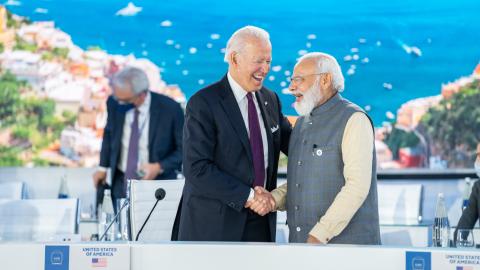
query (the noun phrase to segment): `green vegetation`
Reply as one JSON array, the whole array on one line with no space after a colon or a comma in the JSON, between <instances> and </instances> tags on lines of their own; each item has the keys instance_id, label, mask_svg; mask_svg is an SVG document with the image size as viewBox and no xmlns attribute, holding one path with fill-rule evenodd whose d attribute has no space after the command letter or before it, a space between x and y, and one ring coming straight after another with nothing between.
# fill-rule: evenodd
<instances>
[{"instance_id":1,"label":"green vegetation","mask_svg":"<svg viewBox=\"0 0 480 270\"><path fill-rule=\"evenodd\" d=\"M386 137L384 142L385 142L391 151L393 156L393 159L397 160L399 157L399 152L400 148L413 147L417 146L420 141L417 135L412 131L405 131L405 130L393 127L392 131Z\"/></svg>"},{"instance_id":2,"label":"green vegetation","mask_svg":"<svg viewBox=\"0 0 480 270\"><path fill-rule=\"evenodd\" d=\"M22 17L17 17L17 19L14 19L14 14L7 9L7 27L9 28L13 28L17 29L18 28L23 24L31 24L31 22L28 18Z\"/></svg>"},{"instance_id":3,"label":"green vegetation","mask_svg":"<svg viewBox=\"0 0 480 270\"><path fill-rule=\"evenodd\" d=\"M14 50L22 50L32 52L36 52L38 49L37 45L35 44L30 43L24 40L18 36L16 36Z\"/></svg>"},{"instance_id":4,"label":"green vegetation","mask_svg":"<svg viewBox=\"0 0 480 270\"><path fill-rule=\"evenodd\" d=\"M5 49L5 44L4 46L3 42L0 42L0 53L3 53Z\"/></svg>"},{"instance_id":5,"label":"green vegetation","mask_svg":"<svg viewBox=\"0 0 480 270\"><path fill-rule=\"evenodd\" d=\"M10 147L0 146L0 167L8 167L19 166L23 165L23 162L18 156L22 150L16 147Z\"/></svg>"},{"instance_id":6,"label":"green vegetation","mask_svg":"<svg viewBox=\"0 0 480 270\"><path fill-rule=\"evenodd\" d=\"M42 53L42 59L45 60L50 61L56 59L64 60L67 59L69 51L69 49L67 48L54 48L54 49L50 51L46 51Z\"/></svg>"},{"instance_id":7,"label":"green vegetation","mask_svg":"<svg viewBox=\"0 0 480 270\"><path fill-rule=\"evenodd\" d=\"M447 160L449 167L472 167L474 158L473 154L477 144L480 140L480 81L477 81L468 86L463 88L449 99L442 100L439 105L430 109L424 116L421 121L432 141L432 147L435 152L441 155L443 159Z\"/></svg>"},{"instance_id":8,"label":"green vegetation","mask_svg":"<svg viewBox=\"0 0 480 270\"><path fill-rule=\"evenodd\" d=\"M103 51L103 49L99 46L90 46L86 49L89 51Z\"/></svg>"},{"instance_id":9,"label":"green vegetation","mask_svg":"<svg viewBox=\"0 0 480 270\"><path fill-rule=\"evenodd\" d=\"M53 48L52 52L54 56L55 56L61 59L67 59L68 53L69 53L69 49L67 48L59 48L55 47L57 48Z\"/></svg>"},{"instance_id":10,"label":"green vegetation","mask_svg":"<svg viewBox=\"0 0 480 270\"><path fill-rule=\"evenodd\" d=\"M15 116L20 107L20 88L25 87L25 82L17 81L15 77L11 73L7 72L0 77L0 128L7 126L15 122Z\"/></svg>"},{"instance_id":11,"label":"green vegetation","mask_svg":"<svg viewBox=\"0 0 480 270\"><path fill-rule=\"evenodd\" d=\"M21 152L28 151L32 153L32 160L35 165L44 165L48 163L36 157L39 151L50 145L50 144L59 139L61 132L66 126L73 125L76 119L76 114L69 112L65 112L60 116L55 115L55 101L45 98L41 98L30 95L23 97L19 94L29 88L25 82L17 80L13 75L8 72L0 76L0 130L10 129L13 141L12 145L6 146L0 146L0 166L18 166L23 164L23 160L19 157Z\"/></svg>"}]
</instances>

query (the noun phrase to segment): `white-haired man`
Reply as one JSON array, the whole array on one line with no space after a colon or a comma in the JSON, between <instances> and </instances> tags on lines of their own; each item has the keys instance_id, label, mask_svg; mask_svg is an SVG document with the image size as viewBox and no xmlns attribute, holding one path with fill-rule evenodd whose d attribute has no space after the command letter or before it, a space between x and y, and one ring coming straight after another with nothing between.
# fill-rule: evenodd
<instances>
[{"instance_id":1,"label":"white-haired man","mask_svg":"<svg viewBox=\"0 0 480 270\"><path fill-rule=\"evenodd\" d=\"M228 73L219 81L200 90L190 98L186 111L186 120L184 130L184 165L185 183L179 216L178 240L195 241L242 241L265 242L275 241L276 215L272 213L262 217L247 208L255 197L258 205L266 204L268 200L264 198L265 194L255 194L253 188L259 186L272 191L276 186L276 179L279 151L287 152L291 127L282 113L278 96L273 92L263 87L263 82L270 70L271 56L271 45L268 32L257 27L247 26L236 31L228 41L224 59L228 62ZM173 239L177 239L174 226Z\"/></svg>"},{"instance_id":2,"label":"white-haired man","mask_svg":"<svg viewBox=\"0 0 480 270\"><path fill-rule=\"evenodd\" d=\"M148 77L141 69L133 67L126 67L114 75L111 82L113 93L107 101L107 122L104 132L100 157L100 167L93 175L94 184L97 188L97 204L102 201L106 180L106 170L110 167L112 174L112 181L111 186L113 199L125 197L126 193L126 179L145 179L149 180L176 179L177 171L181 170L182 154L182 131L184 119L183 112L180 105L168 97L150 91Z\"/></svg>"},{"instance_id":3,"label":"white-haired man","mask_svg":"<svg viewBox=\"0 0 480 270\"><path fill-rule=\"evenodd\" d=\"M300 58L294 69L289 89L296 98L294 107L301 116L297 121L290 140L287 182L288 183L271 192L277 209L287 210L287 217L290 234L289 238L290 242L363 244L380 244L379 224L376 182L376 164L373 126L367 114L356 105L341 97L340 93L344 88L344 80L340 67L334 57L327 54L315 52L307 54ZM264 208L260 215L269 209Z\"/></svg>"}]
</instances>

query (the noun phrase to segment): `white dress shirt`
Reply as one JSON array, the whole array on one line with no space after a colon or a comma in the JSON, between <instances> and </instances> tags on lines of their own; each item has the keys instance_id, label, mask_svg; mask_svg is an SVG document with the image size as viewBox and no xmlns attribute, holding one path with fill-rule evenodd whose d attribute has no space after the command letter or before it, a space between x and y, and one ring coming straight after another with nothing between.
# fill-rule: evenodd
<instances>
[{"instance_id":1,"label":"white dress shirt","mask_svg":"<svg viewBox=\"0 0 480 270\"><path fill-rule=\"evenodd\" d=\"M248 135L250 136L249 126L248 121L248 100L246 96L249 93L246 91L231 77L230 73L227 73L227 78L234 95L239 107ZM263 147L264 157L265 174L264 187L266 183L266 175L267 177L266 169L268 166L268 144L264 122L258 102L257 103L256 93L252 93L254 98L253 99L256 109L260 127ZM253 190L252 188L249 198L253 198Z\"/></svg>"},{"instance_id":2,"label":"white dress shirt","mask_svg":"<svg viewBox=\"0 0 480 270\"><path fill-rule=\"evenodd\" d=\"M148 91L143 104L138 108L139 112L139 118L138 120L140 136L139 146L138 169L139 169L141 165L149 162L148 147L148 139L149 129L150 113L151 95ZM121 143L121 149L119 162L117 167L120 171L125 172L127 164L128 152L130 138L131 132L131 125L134 119L134 110L136 109L131 109L126 113L125 118Z\"/></svg>"}]
</instances>

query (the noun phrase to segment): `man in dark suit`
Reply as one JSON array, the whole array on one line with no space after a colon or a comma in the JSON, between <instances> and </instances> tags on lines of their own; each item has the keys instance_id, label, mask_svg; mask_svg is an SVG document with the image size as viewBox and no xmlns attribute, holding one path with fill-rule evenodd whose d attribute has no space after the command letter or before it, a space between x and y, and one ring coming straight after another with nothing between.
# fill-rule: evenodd
<instances>
[{"instance_id":1,"label":"man in dark suit","mask_svg":"<svg viewBox=\"0 0 480 270\"><path fill-rule=\"evenodd\" d=\"M177 175L176 171L181 169L182 156L182 131L184 120L183 112L179 104L166 96L149 91L149 83L146 74L140 69L132 67L127 67L114 75L111 83L113 90L113 95L108 98L107 103L108 118L104 132L100 158L100 166L93 176L95 186L98 187L97 196L97 203L103 201L103 190L106 184L106 170L110 167L112 175L112 199L125 197L126 191L126 179L143 179L147 180L176 179Z\"/></svg>"},{"instance_id":2,"label":"man in dark suit","mask_svg":"<svg viewBox=\"0 0 480 270\"><path fill-rule=\"evenodd\" d=\"M480 216L480 180L477 180L473 186L470 197L469 198L468 205L463 211L460 219L457 225L457 229L473 229L478 220ZM475 170L479 178L480 176L480 143L477 144L475 165ZM455 240L456 238L457 231L455 231Z\"/></svg>"},{"instance_id":3,"label":"man in dark suit","mask_svg":"<svg viewBox=\"0 0 480 270\"><path fill-rule=\"evenodd\" d=\"M256 193L253 188L259 185L270 191L276 187L276 182L279 152L287 152L291 126L283 115L278 96L273 92L261 86L270 68L271 56L271 46L268 33L258 27L247 26L236 31L227 43L225 59L229 64L228 73L219 81L197 92L188 102L184 132L184 165L185 183L182 202L177 215L178 227L178 240L189 241L243 241L266 242L275 241L276 225L276 213L271 213L261 217L247 208L254 200L264 203L266 208L269 201L265 194ZM176 240L176 226L171 239Z\"/></svg>"}]
</instances>

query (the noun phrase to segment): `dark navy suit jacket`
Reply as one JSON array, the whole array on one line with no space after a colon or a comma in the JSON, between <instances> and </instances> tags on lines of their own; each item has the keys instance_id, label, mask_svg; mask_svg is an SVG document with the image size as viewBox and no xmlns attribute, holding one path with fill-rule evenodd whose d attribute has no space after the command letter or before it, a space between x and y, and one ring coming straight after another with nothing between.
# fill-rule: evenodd
<instances>
[{"instance_id":1,"label":"dark navy suit jacket","mask_svg":"<svg viewBox=\"0 0 480 270\"><path fill-rule=\"evenodd\" d=\"M156 179L176 179L177 174L175 171L181 169L182 159L182 132L184 121L184 115L180 105L170 98L150 91L151 97L148 142L148 157L150 163L159 162L163 170L162 174L157 175ZM107 101L107 110L108 114L107 123L104 132L102 146L100 156L100 166L110 168L115 175L120 156L124 122L126 113L118 109L119 103L111 96ZM121 180L113 174L112 181L112 190L117 190L114 188Z\"/></svg>"},{"instance_id":2,"label":"dark navy suit jacket","mask_svg":"<svg viewBox=\"0 0 480 270\"><path fill-rule=\"evenodd\" d=\"M187 106L184 133L184 167L185 183L182 202L177 215L178 227L174 227L171 239L176 240L178 230L178 240L197 241L241 241L247 217L247 211L244 207L253 184L254 172L250 145L246 127L237 102L228 81L226 75L222 80L199 91L190 98ZM283 116L278 96L272 91L262 88L256 94L266 130L268 145L268 167L266 179L266 189L270 191L276 188L277 169L280 150L287 153L291 127L287 119ZM275 241L276 223L276 213L269 213L270 239Z\"/></svg>"}]
</instances>

